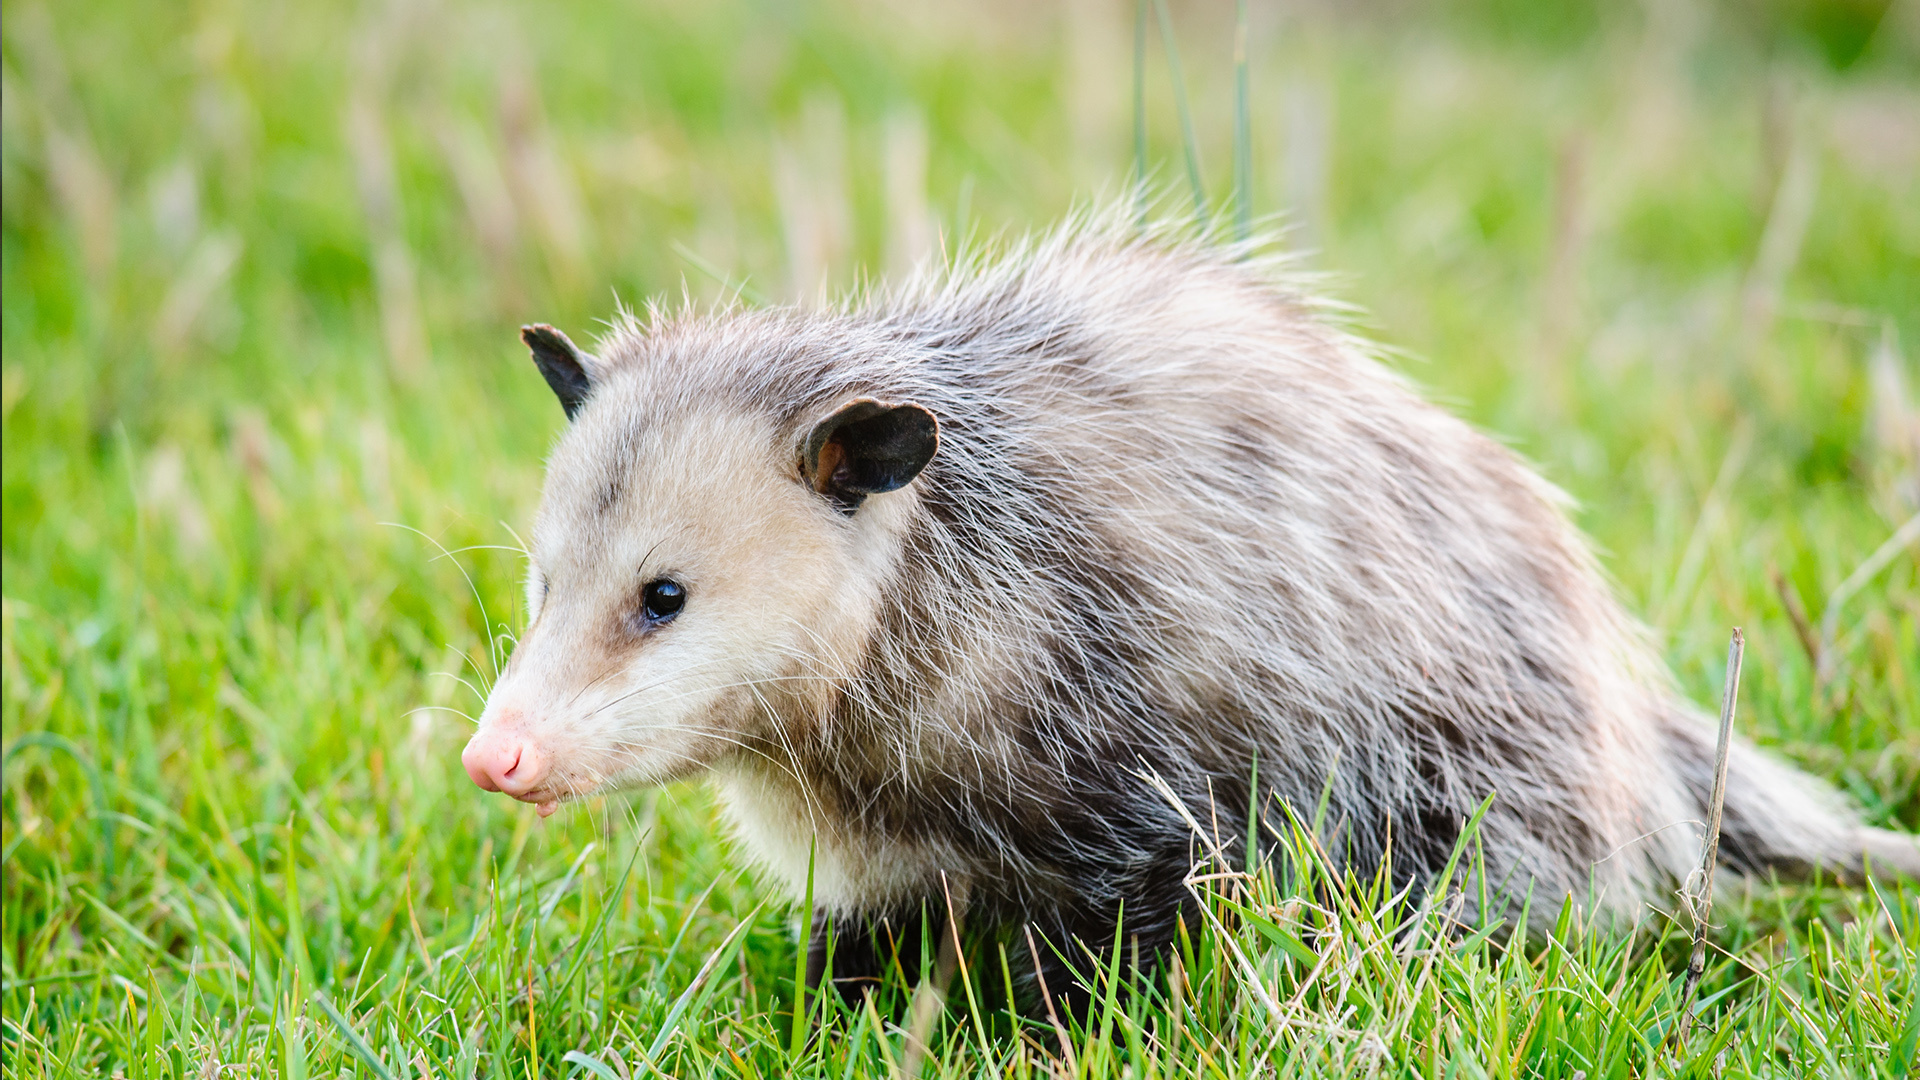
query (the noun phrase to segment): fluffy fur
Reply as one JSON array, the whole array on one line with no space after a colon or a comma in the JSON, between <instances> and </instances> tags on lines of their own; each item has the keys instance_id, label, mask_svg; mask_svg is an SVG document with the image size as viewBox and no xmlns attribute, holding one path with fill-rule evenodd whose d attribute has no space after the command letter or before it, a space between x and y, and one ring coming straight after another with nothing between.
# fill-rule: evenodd
<instances>
[{"instance_id":1,"label":"fluffy fur","mask_svg":"<svg viewBox=\"0 0 1920 1080\"><path fill-rule=\"evenodd\" d=\"M922 904L963 896L972 923L1028 924L1057 944L1113 942L1118 913L1147 952L1170 939L1193 849L1189 826L1141 774L1156 773L1199 820L1244 821L1256 755L1261 803L1310 808L1329 789L1330 848L1367 871L1391 850L1395 877L1418 884L1447 859L1467 814L1494 793L1481 833L1501 904L1551 913L1565 895L1627 918L1683 877L1697 857L1714 750L1711 728L1677 693L1565 516L1565 498L1506 449L1416 395L1278 270L1237 251L1103 222L1082 223L832 310L683 311L624 321L582 365L592 388L554 454L532 544L531 623L489 702L481 731L507 726L538 748L546 771L520 798L541 802L708 772L746 851L798 893L817 840L816 899L840 940L838 975L873 975L879 962L863 928L909 925ZM1732 757L1721 857L1733 871L1858 875L1869 851L1881 866L1920 874L1913 839L1863 828L1822 785L1742 744ZM918 404L939 419L939 451L911 483L847 510L808 484L802 452L821 419L859 398ZM663 575L685 584L686 609L659 627L635 622L638 589Z\"/></svg>"}]
</instances>

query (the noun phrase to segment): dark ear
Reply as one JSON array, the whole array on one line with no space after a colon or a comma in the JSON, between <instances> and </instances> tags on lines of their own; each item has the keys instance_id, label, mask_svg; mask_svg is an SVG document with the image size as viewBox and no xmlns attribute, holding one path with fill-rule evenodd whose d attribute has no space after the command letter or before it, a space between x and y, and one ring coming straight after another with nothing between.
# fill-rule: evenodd
<instances>
[{"instance_id":1,"label":"dark ear","mask_svg":"<svg viewBox=\"0 0 1920 1080\"><path fill-rule=\"evenodd\" d=\"M801 473L814 490L830 498L843 513L851 514L869 494L893 491L913 480L934 456L938 446L938 423L932 412L913 404L891 405L863 397L846 404L813 428L802 449Z\"/></svg>"},{"instance_id":2,"label":"dark ear","mask_svg":"<svg viewBox=\"0 0 1920 1080\"><path fill-rule=\"evenodd\" d=\"M562 332L547 324L535 324L521 327L521 337L530 349L536 364L549 385L557 395L568 419L572 420L592 391L592 375L599 363L594 357L578 349Z\"/></svg>"}]
</instances>

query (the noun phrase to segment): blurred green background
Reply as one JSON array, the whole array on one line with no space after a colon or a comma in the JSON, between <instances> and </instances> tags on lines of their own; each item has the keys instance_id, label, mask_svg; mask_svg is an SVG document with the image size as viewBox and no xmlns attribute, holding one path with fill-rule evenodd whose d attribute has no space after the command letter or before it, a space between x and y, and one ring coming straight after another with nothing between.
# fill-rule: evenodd
<instances>
[{"instance_id":1,"label":"blurred green background","mask_svg":"<svg viewBox=\"0 0 1920 1080\"><path fill-rule=\"evenodd\" d=\"M1134 163L1132 3L513 3L112 2L6 5L0 158L4 325L5 1072L160 1070L216 1058L288 1075L305 989L402 1007L443 949L484 936L473 913L507 904L645 854L623 904L556 917L575 930L612 910L638 965L686 925L710 949L731 924L691 918L704 888L713 912L746 913L760 890L735 875L698 789L604 801L546 824L469 786L456 759L478 686L519 617L517 544L562 416L515 337L520 323L551 320L584 340L624 304L809 299L900 270L965 238L1035 229L1124 184ZM1411 379L1530 457L1580 501L1579 522L1695 699L1715 699L1729 625L1749 631L1742 729L1847 790L1879 824L1920 827L1920 560L1890 537L1920 509L1920 77L1920 4L1909 0L1648 0L1644 3L1331 1L1250 5L1252 201ZM1183 79L1177 84L1155 21L1144 55L1149 161L1170 213L1187 213L1178 90L1187 94L1209 199L1231 201L1235 7L1217 0L1171 6ZM741 1001L791 962L787 933L769 916L748 937ZM466 1016L508 1006L517 938L495 929L503 981ZM671 953L650 972L668 1001L698 962ZM474 1044L500 1070L508 1023Z\"/></svg>"}]
</instances>

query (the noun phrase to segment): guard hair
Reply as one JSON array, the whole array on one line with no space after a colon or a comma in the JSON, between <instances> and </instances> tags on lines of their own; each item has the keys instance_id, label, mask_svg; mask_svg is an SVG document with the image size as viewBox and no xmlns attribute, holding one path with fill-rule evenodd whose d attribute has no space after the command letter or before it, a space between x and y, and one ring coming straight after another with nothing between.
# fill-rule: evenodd
<instances>
[{"instance_id":1,"label":"guard hair","mask_svg":"<svg viewBox=\"0 0 1920 1080\"><path fill-rule=\"evenodd\" d=\"M1119 204L1035 236L975 246L909 277L822 307L653 307L619 316L584 370L592 379L553 455L531 546L530 620L466 756L477 782L544 806L608 789L708 775L745 853L799 896L813 867L813 978L867 986L926 911L961 904L971 928L1027 926L1049 941L1050 987L1071 986L1068 960L1127 940L1153 956L1193 912L1184 880L1199 849L1188 820L1217 824L1221 849L1244 853L1249 806L1272 822L1325 802L1323 845L1361 874L1382 865L1417 899L1461 841L1464 821L1491 795L1478 835L1494 917L1551 919L1568 897L1596 916L1630 922L1677 887L1697 861L1715 754L1711 724L1677 692L1641 626L1624 611L1567 515L1568 499L1510 451L1423 398L1343 325L1344 311L1267 243L1224 244ZM1743 743L1732 752L1721 856L1730 872L1759 875L1920 873L1914 838L1865 828L1830 788Z\"/></svg>"}]
</instances>

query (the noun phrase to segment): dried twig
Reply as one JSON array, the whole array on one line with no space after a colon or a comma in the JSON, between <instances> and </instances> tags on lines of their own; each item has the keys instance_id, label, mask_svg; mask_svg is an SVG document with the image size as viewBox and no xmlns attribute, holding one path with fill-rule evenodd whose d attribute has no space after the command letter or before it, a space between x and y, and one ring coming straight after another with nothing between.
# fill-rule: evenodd
<instances>
[{"instance_id":1,"label":"dried twig","mask_svg":"<svg viewBox=\"0 0 1920 1080\"><path fill-rule=\"evenodd\" d=\"M1054 1029L1061 1049L1062 1060L1069 1076L1077 1076L1079 1072L1067 1030L1059 1018L1051 992L1047 985L1041 959L1029 924L1023 928L1030 953L1033 959L1038 987L1050 1022Z\"/></svg>"},{"instance_id":2,"label":"dried twig","mask_svg":"<svg viewBox=\"0 0 1920 1080\"><path fill-rule=\"evenodd\" d=\"M950 940L943 943L943 947L951 944L969 1009L972 1016L983 1054L992 1055L980 1008L975 998L969 972L960 938L962 917L959 912L963 910L967 896L967 889L963 882L961 897L961 907L956 908L952 888L944 871L941 877L947 912L947 933Z\"/></svg>"},{"instance_id":3,"label":"dried twig","mask_svg":"<svg viewBox=\"0 0 1920 1080\"><path fill-rule=\"evenodd\" d=\"M1700 891L1698 903L1692 907L1694 920L1691 954L1684 982L1679 1015L1676 1026L1676 1047L1683 1046L1689 1031L1693 1004L1699 982L1704 972L1707 930L1710 923L1713 884L1722 824L1731 736L1744 650L1744 636L1737 626L1731 635L1718 733L1714 780L1700 871Z\"/></svg>"},{"instance_id":4,"label":"dried twig","mask_svg":"<svg viewBox=\"0 0 1920 1080\"><path fill-rule=\"evenodd\" d=\"M1820 645L1798 590L1776 565L1771 572L1773 584L1785 610L1792 623L1797 637L1811 664L1818 670L1820 663Z\"/></svg>"}]
</instances>

